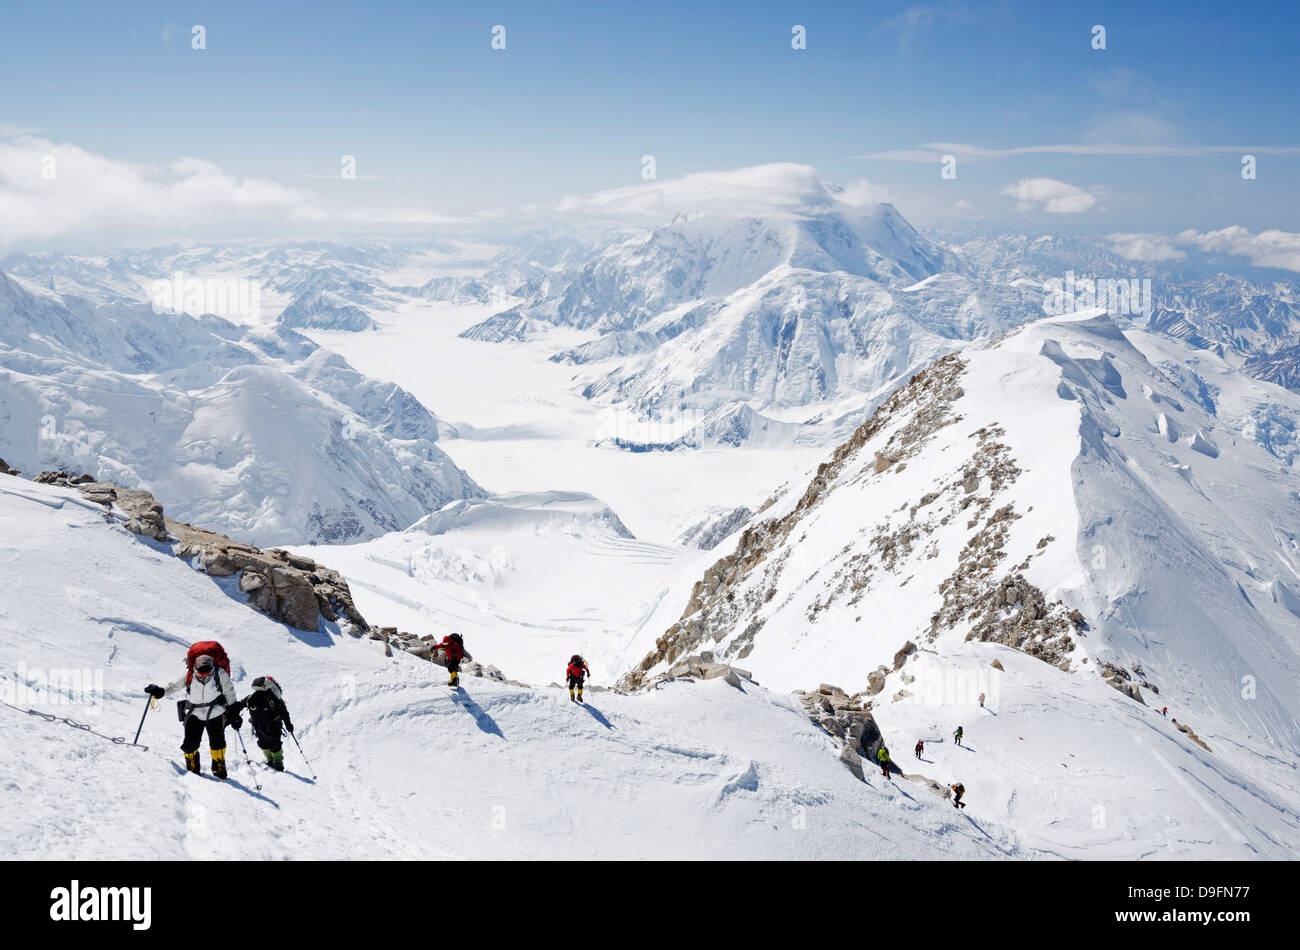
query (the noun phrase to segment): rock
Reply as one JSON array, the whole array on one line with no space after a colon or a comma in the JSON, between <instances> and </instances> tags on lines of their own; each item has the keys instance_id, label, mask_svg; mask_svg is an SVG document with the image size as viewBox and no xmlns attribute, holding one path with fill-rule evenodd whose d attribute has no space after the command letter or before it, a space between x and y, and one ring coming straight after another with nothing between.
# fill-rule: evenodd
<instances>
[{"instance_id":1,"label":"rock","mask_svg":"<svg viewBox=\"0 0 1300 950\"><path fill-rule=\"evenodd\" d=\"M266 578L268 582L252 592L249 603L270 616L296 629L315 632L319 627L321 615L313 587L303 574L288 567L276 566L267 573Z\"/></svg>"},{"instance_id":2,"label":"rock","mask_svg":"<svg viewBox=\"0 0 1300 950\"><path fill-rule=\"evenodd\" d=\"M975 492L978 488L980 483L979 475L971 474L965 477L962 484L964 491L968 494Z\"/></svg>"},{"instance_id":3,"label":"rock","mask_svg":"<svg viewBox=\"0 0 1300 950\"><path fill-rule=\"evenodd\" d=\"M994 659L991 664L992 667L1000 671L1004 671L1004 668L998 659Z\"/></svg>"},{"instance_id":4,"label":"rock","mask_svg":"<svg viewBox=\"0 0 1300 950\"><path fill-rule=\"evenodd\" d=\"M917 645L909 640L898 650L894 656L894 664L893 669L896 671L900 669L906 661L908 657L917 651Z\"/></svg>"},{"instance_id":5,"label":"rock","mask_svg":"<svg viewBox=\"0 0 1300 950\"><path fill-rule=\"evenodd\" d=\"M239 564L224 551L217 548L205 548L200 558L199 569L211 576L220 577L233 575L240 570Z\"/></svg>"},{"instance_id":6,"label":"rock","mask_svg":"<svg viewBox=\"0 0 1300 950\"><path fill-rule=\"evenodd\" d=\"M884 471L894 464L896 460L879 452L875 452L874 471L879 474Z\"/></svg>"},{"instance_id":7,"label":"rock","mask_svg":"<svg viewBox=\"0 0 1300 950\"><path fill-rule=\"evenodd\" d=\"M1198 737L1190 727L1174 719L1172 722L1178 729L1207 751L1212 751L1208 745Z\"/></svg>"},{"instance_id":8,"label":"rock","mask_svg":"<svg viewBox=\"0 0 1300 950\"><path fill-rule=\"evenodd\" d=\"M735 688L743 690L743 681L734 669L728 668L726 673L723 676L724 681Z\"/></svg>"},{"instance_id":9,"label":"rock","mask_svg":"<svg viewBox=\"0 0 1300 950\"><path fill-rule=\"evenodd\" d=\"M879 694L884 688L886 683L884 675L878 671L874 671L868 675L868 687L866 691L867 695L872 696Z\"/></svg>"},{"instance_id":10,"label":"rock","mask_svg":"<svg viewBox=\"0 0 1300 950\"><path fill-rule=\"evenodd\" d=\"M170 541L163 507L150 492L138 490L115 489L115 501L118 507L129 519L137 521L141 527L141 533L160 541ZM94 485L83 486L83 490L88 491L97 486Z\"/></svg>"},{"instance_id":11,"label":"rock","mask_svg":"<svg viewBox=\"0 0 1300 950\"><path fill-rule=\"evenodd\" d=\"M21 475L18 470L10 468L4 460L3 458L0 458L0 474L16 476Z\"/></svg>"},{"instance_id":12,"label":"rock","mask_svg":"<svg viewBox=\"0 0 1300 950\"><path fill-rule=\"evenodd\" d=\"M251 571L245 571L241 576L239 582L239 589L245 593L250 593L264 586L267 582L266 578L261 574Z\"/></svg>"},{"instance_id":13,"label":"rock","mask_svg":"<svg viewBox=\"0 0 1300 950\"><path fill-rule=\"evenodd\" d=\"M860 755L852 745L846 743L841 749L839 755L840 761L844 763L849 770L861 781L865 781L865 777Z\"/></svg>"}]
</instances>

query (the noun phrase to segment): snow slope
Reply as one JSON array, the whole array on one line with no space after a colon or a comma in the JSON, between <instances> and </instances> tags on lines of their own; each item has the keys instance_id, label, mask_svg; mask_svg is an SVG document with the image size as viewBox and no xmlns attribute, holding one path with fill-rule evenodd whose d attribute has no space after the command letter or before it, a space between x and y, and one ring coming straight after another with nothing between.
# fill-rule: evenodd
<instances>
[{"instance_id":1,"label":"snow slope","mask_svg":"<svg viewBox=\"0 0 1300 950\"><path fill-rule=\"evenodd\" d=\"M744 693L719 682L675 684L648 695L626 697L597 691L588 707L573 706L559 690L517 688L471 678L458 696L441 684L441 670L404 653L386 660L379 645L324 629L316 635L290 631L248 608L228 585L195 572L160 547L105 522L102 511L78 494L5 477L0 479L0 578L0 668L4 670L0 853L12 858L139 859L647 857L904 858L1025 856L1035 854L1010 829L954 812L939 799L910 788L861 783L835 759L830 741L805 718L792 699L751 687ZM244 695L253 676L271 673L281 680L316 782L291 744L285 774L247 770L236 742L230 746L231 781L181 773L178 727L169 701L146 717L141 750L102 737L132 737L143 709L143 685L177 675L190 641L218 637L230 651L237 692ZM71 670L87 670L103 689L69 693ZM28 714L27 708L91 725L93 733ZM63 685L58 692L28 693L52 672Z\"/></svg>"}]
</instances>

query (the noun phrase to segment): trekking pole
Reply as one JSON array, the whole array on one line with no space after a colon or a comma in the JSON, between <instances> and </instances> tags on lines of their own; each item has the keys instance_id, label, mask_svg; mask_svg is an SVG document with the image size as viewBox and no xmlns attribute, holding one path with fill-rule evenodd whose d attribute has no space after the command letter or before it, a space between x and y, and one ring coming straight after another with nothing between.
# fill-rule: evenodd
<instances>
[{"instance_id":1,"label":"trekking pole","mask_svg":"<svg viewBox=\"0 0 1300 950\"><path fill-rule=\"evenodd\" d=\"M255 786L258 792L262 791L262 786L258 780L252 763L249 757L242 737L242 733L237 728L236 733L240 745L251 773L253 774Z\"/></svg>"},{"instance_id":2,"label":"trekking pole","mask_svg":"<svg viewBox=\"0 0 1300 950\"><path fill-rule=\"evenodd\" d=\"M142 729L146 716L154 704L154 700L152 694L147 694L146 705L139 724L135 738L132 743L134 745L138 744L138 739Z\"/></svg>"},{"instance_id":3,"label":"trekking pole","mask_svg":"<svg viewBox=\"0 0 1300 950\"><path fill-rule=\"evenodd\" d=\"M312 775L313 780L317 780L317 777L312 768L309 761L305 755L300 744L296 738L294 733L290 732L290 734L304 759L304 761Z\"/></svg>"}]
</instances>

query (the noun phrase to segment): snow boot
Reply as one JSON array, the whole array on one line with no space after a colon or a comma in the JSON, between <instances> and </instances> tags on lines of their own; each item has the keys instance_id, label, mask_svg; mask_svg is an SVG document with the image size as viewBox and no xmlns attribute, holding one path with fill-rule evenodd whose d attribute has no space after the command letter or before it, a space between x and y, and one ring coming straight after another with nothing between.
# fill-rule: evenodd
<instances>
[{"instance_id":1,"label":"snow boot","mask_svg":"<svg viewBox=\"0 0 1300 950\"><path fill-rule=\"evenodd\" d=\"M569 689L571 703L572 702L575 702L575 693L573 688Z\"/></svg>"},{"instance_id":2,"label":"snow boot","mask_svg":"<svg viewBox=\"0 0 1300 950\"><path fill-rule=\"evenodd\" d=\"M197 774L201 774L201 767L199 759L199 754L196 750L195 752L188 752L184 753L184 757L187 771Z\"/></svg>"},{"instance_id":3,"label":"snow boot","mask_svg":"<svg viewBox=\"0 0 1300 950\"><path fill-rule=\"evenodd\" d=\"M220 749L218 750L211 750L211 759L212 771L215 776L221 779L227 779L227 774L225 758L226 749Z\"/></svg>"},{"instance_id":4,"label":"snow boot","mask_svg":"<svg viewBox=\"0 0 1300 950\"><path fill-rule=\"evenodd\" d=\"M584 703L582 688L579 688L577 692L577 703Z\"/></svg>"},{"instance_id":5,"label":"snow boot","mask_svg":"<svg viewBox=\"0 0 1300 950\"><path fill-rule=\"evenodd\" d=\"M459 683L459 672L452 672L450 675L449 684L447 685L454 687L458 687Z\"/></svg>"},{"instance_id":6,"label":"snow boot","mask_svg":"<svg viewBox=\"0 0 1300 950\"><path fill-rule=\"evenodd\" d=\"M283 750L277 751L267 751L268 763L273 770L280 772L284 771L284 763Z\"/></svg>"}]
</instances>

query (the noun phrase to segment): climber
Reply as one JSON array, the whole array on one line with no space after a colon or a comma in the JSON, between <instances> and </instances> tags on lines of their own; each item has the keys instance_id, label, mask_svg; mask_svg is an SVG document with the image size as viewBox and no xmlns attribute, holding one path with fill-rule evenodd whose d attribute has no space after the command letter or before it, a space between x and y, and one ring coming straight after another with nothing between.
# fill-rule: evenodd
<instances>
[{"instance_id":1,"label":"climber","mask_svg":"<svg viewBox=\"0 0 1300 950\"><path fill-rule=\"evenodd\" d=\"M1167 707L1162 707L1162 717L1166 717L1167 719Z\"/></svg>"},{"instance_id":2,"label":"climber","mask_svg":"<svg viewBox=\"0 0 1300 950\"><path fill-rule=\"evenodd\" d=\"M293 734L294 729L280 686L274 678L268 675L256 678L252 683L252 691L243 702L244 709L248 712L252 729L258 745L263 752L268 766L277 771L284 771L284 758L281 742L283 730Z\"/></svg>"},{"instance_id":3,"label":"climber","mask_svg":"<svg viewBox=\"0 0 1300 950\"><path fill-rule=\"evenodd\" d=\"M466 655L461 634L457 633L452 633L439 644L438 649L445 658L445 664L450 676L448 686L459 687L459 670L460 662Z\"/></svg>"},{"instance_id":4,"label":"climber","mask_svg":"<svg viewBox=\"0 0 1300 950\"><path fill-rule=\"evenodd\" d=\"M960 725L954 732L954 736L955 742L957 746L961 746L963 735L963 730Z\"/></svg>"},{"instance_id":5,"label":"climber","mask_svg":"<svg viewBox=\"0 0 1300 950\"><path fill-rule=\"evenodd\" d=\"M958 783L950 787L954 794L954 807L960 809L966 807L964 803L960 801L965 792L964 785Z\"/></svg>"},{"instance_id":6,"label":"climber","mask_svg":"<svg viewBox=\"0 0 1300 950\"><path fill-rule=\"evenodd\" d=\"M201 773L198 750L205 730L208 736L212 773L221 780L227 777L225 756L226 746L224 731L227 722L237 730L242 727L241 704L237 698L231 678L229 657L217 641L200 641L191 646L186 657L186 674L164 687L149 683L145 691L156 700L185 688L186 698L178 702L179 719L184 723L184 738L181 746L187 771Z\"/></svg>"},{"instance_id":7,"label":"climber","mask_svg":"<svg viewBox=\"0 0 1300 950\"><path fill-rule=\"evenodd\" d=\"M915 748L915 756L918 760L921 758L924 750L924 742L922 739L918 739Z\"/></svg>"},{"instance_id":8,"label":"climber","mask_svg":"<svg viewBox=\"0 0 1300 950\"><path fill-rule=\"evenodd\" d=\"M882 773L885 778L892 780L890 774L890 767L891 761L889 753L886 747L882 745L877 754L877 759L882 768Z\"/></svg>"},{"instance_id":9,"label":"climber","mask_svg":"<svg viewBox=\"0 0 1300 950\"><path fill-rule=\"evenodd\" d=\"M985 693L981 692L978 698L979 704L981 708L984 708L985 700Z\"/></svg>"},{"instance_id":10,"label":"climber","mask_svg":"<svg viewBox=\"0 0 1300 950\"><path fill-rule=\"evenodd\" d=\"M570 659L566 671L571 702L575 700L575 688L576 690L576 702L583 703L583 688L584 678L591 675L590 669L581 655L575 654Z\"/></svg>"}]
</instances>

